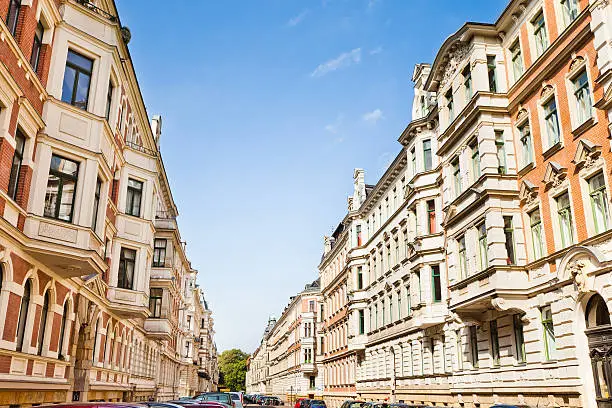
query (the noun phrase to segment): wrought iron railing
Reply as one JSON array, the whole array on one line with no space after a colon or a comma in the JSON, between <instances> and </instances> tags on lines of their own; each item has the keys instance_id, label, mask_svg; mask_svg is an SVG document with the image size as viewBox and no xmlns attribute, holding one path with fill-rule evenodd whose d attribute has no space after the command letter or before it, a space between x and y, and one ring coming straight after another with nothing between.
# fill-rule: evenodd
<instances>
[{"instance_id":1,"label":"wrought iron railing","mask_svg":"<svg viewBox=\"0 0 612 408\"><path fill-rule=\"evenodd\" d=\"M117 22L117 17L109 13L98 7L93 3L87 0L76 0L77 3L98 14L106 18L112 22Z\"/></svg>"}]
</instances>

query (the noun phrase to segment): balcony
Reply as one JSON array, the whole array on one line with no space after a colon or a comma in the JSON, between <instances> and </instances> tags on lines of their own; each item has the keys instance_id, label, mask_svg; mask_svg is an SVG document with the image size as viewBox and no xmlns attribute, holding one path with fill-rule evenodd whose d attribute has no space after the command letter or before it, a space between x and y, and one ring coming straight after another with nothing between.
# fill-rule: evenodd
<instances>
[{"instance_id":1,"label":"balcony","mask_svg":"<svg viewBox=\"0 0 612 408\"><path fill-rule=\"evenodd\" d=\"M103 243L90 228L79 226L69 223L33 215L27 215L24 226L24 232L27 237L25 246L28 253L42 263L50 268L62 278L68 278L102 273L108 268L102 257L103 252Z\"/></svg>"},{"instance_id":2,"label":"balcony","mask_svg":"<svg viewBox=\"0 0 612 408\"><path fill-rule=\"evenodd\" d=\"M155 339L162 340L172 340L172 328L169 320L165 318L147 318L144 322L144 329L147 333L147 336Z\"/></svg>"},{"instance_id":3,"label":"balcony","mask_svg":"<svg viewBox=\"0 0 612 408\"><path fill-rule=\"evenodd\" d=\"M505 310L512 309L520 309L520 303L526 300L526 294L530 286L528 274L523 268L515 266L492 266L482 271L450 285L450 297L449 310L459 314L472 315L477 321L484 311L490 309Z\"/></svg>"},{"instance_id":4,"label":"balcony","mask_svg":"<svg viewBox=\"0 0 612 408\"><path fill-rule=\"evenodd\" d=\"M316 371L316 366L314 363L310 362L311 363L302 363L300 369L302 372L307 373L315 373Z\"/></svg>"},{"instance_id":5,"label":"balcony","mask_svg":"<svg viewBox=\"0 0 612 408\"><path fill-rule=\"evenodd\" d=\"M112 311L122 317L129 318L148 318L150 315L150 311L148 306L149 298L147 294L143 292L113 287L109 287L108 294L109 305Z\"/></svg>"},{"instance_id":6,"label":"balcony","mask_svg":"<svg viewBox=\"0 0 612 408\"><path fill-rule=\"evenodd\" d=\"M157 211L155 218L155 228L159 230L177 230L178 228L176 220L176 216L166 211Z\"/></svg>"}]
</instances>

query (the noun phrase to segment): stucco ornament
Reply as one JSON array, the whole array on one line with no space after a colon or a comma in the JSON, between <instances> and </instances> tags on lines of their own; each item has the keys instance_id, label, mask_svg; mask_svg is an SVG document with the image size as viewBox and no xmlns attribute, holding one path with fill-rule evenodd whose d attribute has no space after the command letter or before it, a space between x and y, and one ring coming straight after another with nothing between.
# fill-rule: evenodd
<instances>
[{"instance_id":1,"label":"stucco ornament","mask_svg":"<svg viewBox=\"0 0 612 408\"><path fill-rule=\"evenodd\" d=\"M570 263L568 266L568 270L579 292L586 292L586 280L587 278L586 273L586 269L585 271L587 265L585 260L580 259Z\"/></svg>"},{"instance_id":2,"label":"stucco ornament","mask_svg":"<svg viewBox=\"0 0 612 408\"><path fill-rule=\"evenodd\" d=\"M442 78L441 82L441 86L444 87L455 73L457 69L462 62L468 54L469 50L469 43L458 42L457 46L454 50L449 53L448 62L445 68Z\"/></svg>"}]
</instances>

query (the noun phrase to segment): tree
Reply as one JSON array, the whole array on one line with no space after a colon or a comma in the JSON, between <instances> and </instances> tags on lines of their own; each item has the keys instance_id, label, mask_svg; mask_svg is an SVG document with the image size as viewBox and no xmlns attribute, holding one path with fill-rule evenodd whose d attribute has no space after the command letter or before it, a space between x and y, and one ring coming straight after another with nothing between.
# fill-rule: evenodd
<instances>
[{"instance_id":1,"label":"tree","mask_svg":"<svg viewBox=\"0 0 612 408\"><path fill-rule=\"evenodd\" d=\"M219 357L219 362L220 378L223 378L223 385L233 391L245 390L245 380L247 367L246 364L249 354L246 353L238 349L230 349L232 350L227 350L221 353Z\"/></svg>"}]
</instances>

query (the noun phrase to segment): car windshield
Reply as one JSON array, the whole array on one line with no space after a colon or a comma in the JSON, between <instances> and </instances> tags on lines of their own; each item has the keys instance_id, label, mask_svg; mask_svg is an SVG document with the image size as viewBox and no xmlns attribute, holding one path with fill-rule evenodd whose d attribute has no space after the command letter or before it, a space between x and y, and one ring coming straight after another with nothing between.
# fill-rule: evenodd
<instances>
[{"instance_id":1,"label":"car windshield","mask_svg":"<svg viewBox=\"0 0 612 408\"><path fill-rule=\"evenodd\" d=\"M202 399L208 401L230 401L230 397L226 394L205 394L201 396Z\"/></svg>"},{"instance_id":2,"label":"car windshield","mask_svg":"<svg viewBox=\"0 0 612 408\"><path fill-rule=\"evenodd\" d=\"M229 394L231 395L231 399L234 400L240 400L240 396L237 394Z\"/></svg>"}]
</instances>

